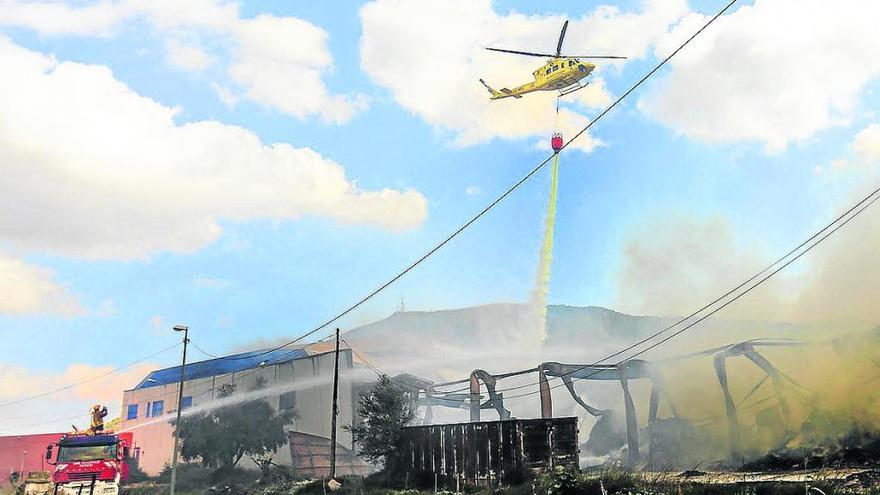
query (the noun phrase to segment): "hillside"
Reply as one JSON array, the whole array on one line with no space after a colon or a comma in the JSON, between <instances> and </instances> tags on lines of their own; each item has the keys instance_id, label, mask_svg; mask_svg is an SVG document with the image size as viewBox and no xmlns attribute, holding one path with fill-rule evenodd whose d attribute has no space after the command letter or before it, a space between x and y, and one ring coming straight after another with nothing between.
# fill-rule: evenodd
<instances>
[{"instance_id":1,"label":"hillside","mask_svg":"<svg viewBox=\"0 0 880 495\"><path fill-rule=\"evenodd\" d=\"M384 319L350 330L345 337L355 348L365 353L371 361L389 372L407 371L435 379L457 377L479 366L499 372L534 365L541 361L588 362L627 346L673 323L679 319L627 314L596 306L585 307L554 305L548 307L546 340L542 338L532 313L527 306L519 304L490 304L481 306L433 311L415 311L397 312ZM645 357L652 358L665 357L753 338L819 338L810 336L830 334L822 326L719 318L708 319ZM846 326L836 325L834 333L865 329L854 323Z\"/></svg>"}]
</instances>

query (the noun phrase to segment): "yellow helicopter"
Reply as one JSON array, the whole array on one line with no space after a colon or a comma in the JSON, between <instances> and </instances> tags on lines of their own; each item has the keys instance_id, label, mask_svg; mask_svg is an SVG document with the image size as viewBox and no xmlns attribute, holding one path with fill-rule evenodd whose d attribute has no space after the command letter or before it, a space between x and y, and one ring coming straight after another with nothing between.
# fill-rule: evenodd
<instances>
[{"instance_id":1,"label":"yellow helicopter","mask_svg":"<svg viewBox=\"0 0 880 495\"><path fill-rule=\"evenodd\" d=\"M504 88L497 90L491 87L482 79L479 80L488 90L491 94L491 101L510 97L520 98L525 94L537 91L559 91L560 96L570 94L587 86L590 83L581 81L595 69L596 65L578 59L626 59L626 57L618 56L576 56L562 55L561 50L569 21L565 20L559 38L555 54L547 54L495 48L486 48L486 50L530 56L550 58L542 67L532 72L535 80L512 89Z\"/></svg>"}]
</instances>

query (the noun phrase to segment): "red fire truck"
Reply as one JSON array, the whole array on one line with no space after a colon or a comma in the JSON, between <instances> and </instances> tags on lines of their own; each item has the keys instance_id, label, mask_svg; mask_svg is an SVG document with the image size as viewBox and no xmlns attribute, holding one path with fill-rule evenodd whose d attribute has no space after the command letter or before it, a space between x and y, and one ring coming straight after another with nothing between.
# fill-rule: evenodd
<instances>
[{"instance_id":1,"label":"red fire truck","mask_svg":"<svg viewBox=\"0 0 880 495\"><path fill-rule=\"evenodd\" d=\"M121 495L121 487L129 478L129 450L132 443L132 432L115 434L108 430L97 434L83 433L73 433L64 435L58 442L48 445L46 453L46 460L55 467L52 477L55 495ZM53 457L53 450L57 445L57 450Z\"/></svg>"}]
</instances>

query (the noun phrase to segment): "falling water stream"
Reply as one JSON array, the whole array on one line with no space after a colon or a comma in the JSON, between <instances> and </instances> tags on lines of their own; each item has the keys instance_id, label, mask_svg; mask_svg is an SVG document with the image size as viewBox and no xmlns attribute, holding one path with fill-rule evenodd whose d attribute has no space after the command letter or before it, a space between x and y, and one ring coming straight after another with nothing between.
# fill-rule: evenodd
<instances>
[{"instance_id":1,"label":"falling water stream","mask_svg":"<svg viewBox=\"0 0 880 495\"><path fill-rule=\"evenodd\" d=\"M532 306L536 309L540 333L540 341L545 341L547 337L546 325L547 309L547 301L551 271L555 221L557 198L559 154L553 156L550 197L544 227L544 234L540 254L535 290L532 296Z\"/></svg>"}]
</instances>

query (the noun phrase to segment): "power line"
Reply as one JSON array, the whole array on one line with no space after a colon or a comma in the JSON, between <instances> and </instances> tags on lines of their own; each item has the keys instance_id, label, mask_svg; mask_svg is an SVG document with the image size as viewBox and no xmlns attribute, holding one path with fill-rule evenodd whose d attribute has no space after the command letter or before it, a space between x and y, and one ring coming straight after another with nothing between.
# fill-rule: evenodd
<instances>
[{"instance_id":1,"label":"power line","mask_svg":"<svg viewBox=\"0 0 880 495\"><path fill-rule=\"evenodd\" d=\"M344 310L300 336L284 344L246 357L252 358L282 349L310 336L338 320L372 298L404 276L430 257L500 203L545 166L555 155L550 155L469 220L422 256L406 267L390 279ZM640 86L731 7L735 4L737 0L732 0L689 38L600 113L563 145L560 151L566 148L583 134ZM42 397L72 388L78 385L110 374L152 357L148 357L99 376L95 377L51 391L22 399L1 404L0 407L11 405ZM176 344L156 354L169 350L181 344ZM244 357L230 357L226 359L244 359ZM203 354L211 355L200 349Z\"/></svg>"},{"instance_id":2,"label":"power line","mask_svg":"<svg viewBox=\"0 0 880 495\"><path fill-rule=\"evenodd\" d=\"M658 341L622 360L613 365L617 366L667 342L725 308L740 298L759 286L813 249L869 207L880 198L877 194L880 190L879 186L843 213L778 259L732 289L685 317L657 332L637 342L593 363L552 378L559 378L577 373L589 367L600 365L601 363L635 348L655 338L701 313L746 286L808 244L816 240L800 253L723 304L667 337ZM527 384L495 391L500 392L515 390L533 386L535 384ZM584 380L596 375L601 371L597 371L583 377L574 377L573 380ZM508 399L533 395L540 391L509 396ZM468 390L470 387L442 392L448 394ZM558 384L550 388L557 388L565 384ZM520 370L524 373L533 370ZM447 383L453 384L461 381ZM375 368L368 364L371 369Z\"/></svg>"},{"instance_id":3,"label":"power line","mask_svg":"<svg viewBox=\"0 0 880 495\"><path fill-rule=\"evenodd\" d=\"M745 282L703 308L706 308L734 292L759 276L807 244L811 242L804 250L723 304L672 334L634 353L629 357L617 362L615 367L667 342L720 311L761 285L820 244L876 202L880 198L877 194L880 190L879 186L846 211L794 249ZM78 385L119 371L180 345L179 343L151 355L109 372L49 392L0 405L4 406L22 402L68 389ZM678 323L658 332L641 341L596 362L590 365L585 365L567 374L572 374L605 361L652 339L678 324ZM373 371L381 376L385 374L354 349L346 340L342 341ZM510 399L534 395L541 392L537 391L506 397ZM601 371L597 371L582 377L574 377L571 381L588 379ZM510 391L534 385L528 385L496 390L496 392ZM69 418L63 418L51 422L17 427L22 428L61 421ZM255 368L242 375L243 377L258 371L262 368ZM552 389L560 387L565 383L549 387ZM826 231L835 224L834 228L822 235ZM410 388L415 388L408 384L401 384ZM692 317L683 318L679 323ZM562 378L563 374L553 378ZM702 309L692 314L699 314ZM447 394L454 391L446 391Z\"/></svg>"},{"instance_id":4,"label":"power line","mask_svg":"<svg viewBox=\"0 0 880 495\"><path fill-rule=\"evenodd\" d=\"M127 364L98 375L42 393L3 403L0 403L0 408L22 403L35 399L45 397L56 393L74 388L82 384L108 376L152 358L158 355L168 351L182 344L176 343L150 355L131 362Z\"/></svg>"},{"instance_id":5,"label":"power line","mask_svg":"<svg viewBox=\"0 0 880 495\"><path fill-rule=\"evenodd\" d=\"M10 431L14 429L22 429L36 426L53 424L59 422L83 417L82 413L77 415L62 417L25 425L12 426L1 430L0 431ZM192 397L198 397L214 390L214 383L206 383L207 387L195 387L189 391ZM165 385L174 385L173 389L153 397L150 401L154 401L157 399L166 399L176 397L178 392L176 388L177 382L173 382ZM263 369L260 366L245 370L238 374L238 378L241 379L251 375ZM214 376L217 377L235 376L237 372L230 372ZM189 344L194 345L191 339ZM23 417L17 418L8 418L11 419L18 419Z\"/></svg>"},{"instance_id":6,"label":"power line","mask_svg":"<svg viewBox=\"0 0 880 495\"><path fill-rule=\"evenodd\" d=\"M703 316L668 336L635 353L630 356L615 363L617 366L665 343L679 335L723 309L762 284L820 244L876 202L880 196L876 196L830 231L811 244L796 256L762 278L745 290ZM597 371L583 377L574 377L571 381L588 379L600 372ZM533 395L541 392L537 391L508 397L508 399ZM867 198L874 196L880 188L873 191ZM549 389L558 388L565 383L554 385ZM588 365L580 368L582 370L592 365Z\"/></svg>"},{"instance_id":7,"label":"power line","mask_svg":"<svg viewBox=\"0 0 880 495\"><path fill-rule=\"evenodd\" d=\"M66 416L25 425L21 425L5 428L0 431L8 431L33 427L34 426L47 425L83 417L82 413L71 416ZM215 376L220 377L233 376L233 382L235 378L242 379L252 375L264 369L261 365L238 372L230 372ZM214 384L206 383L207 387L200 390L196 387L190 391L192 397L198 397L214 390ZM178 392L175 387L174 389L154 397L153 400L160 398L164 399L176 396ZM299 349L295 349L290 352L282 355L275 364L280 364L295 353ZM200 348L196 347L201 353L214 358L222 358L206 352ZM321 342L334 335L331 334L316 341ZM189 345L196 346L191 338ZM180 345L178 342L173 348ZM143 359L148 359L153 356L149 356ZM167 348L160 353L168 350ZM13 418L18 419L23 417Z\"/></svg>"},{"instance_id":8,"label":"power line","mask_svg":"<svg viewBox=\"0 0 880 495\"><path fill-rule=\"evenodd\" d=\"M876 202L880 196L876 196L866 204L833 229L825 234L820 238L796 256L768 274L747 289L711 312L669 336L635 353L632 357L642 354L668 341L721 310L752 290L756 288L820 244ZM870 195L874 195L880 188L878 188Z\"/></svg>"},{"instance_id":9,"label":"power line","mask_svg":"<svg viewBox=\"0 0 880 495\"><path fill-rule=\"evenodd\" d=\"M738 285L695 311L660 330L630 345L588 365L552 378L560 378L577 373L588 367L596 366L648 342L695 317L741 289L781 263L850 215L855 210L869 202L873 203L878 197L874 198L880 191L880 186L851 207L796 246L783 255ZM534 384L527 384L498 390L499 392L516 390L532 386ZM468 388L462 388L448 391L445 393L453 393L468 390ZM456 382L450 382L443 385L449 385L467 381L460 380ZM531 370L520 370L525 373ZM850 217L843 223L849 222Z\"/></svg>"},{"instance_id":10,"label":"power line","mask_svg":"<svg viewBox=\"0 0 880 495\"><path fill-rule=\"evenodd\" d=\"M189 344L193 346L199 352L207 357L212 358L219 358L221 357L207 352L202 349L190 339Z\"/></svg>"},{"instance_id":11,"label":"power line","mask_svg":"<svg viewBox=\"0 0 880 495\"><path fill-rule=\"evenodd\" d=\"M396 383L402 387L411 391L418 392L422 390L420 388L404 382L393 377L383 371L374 365L355 349L344 339L340 340L351 350L353 354L357 357L372 371L379 377L385 376L391 381Z\"/></svg>"},{"instance_id":12,"label":"power line","mask_svg":"<svg viewBox=\"0 0 880 495\"><path fill-rule=\"evenodd\" d=\"M609 112L625 98L634 91L676 55L693 40L735 4L737 0L731 0L699 29L639 80L622 95L620 96L561 147L559 151L563 150L590 128L600 119ZM499 202L514 189L518 187L549 162L553 154L542 162L534 169L510 189L492 203L471 221L460 229L449 238L444 243L448 241L489 209ZM443 243L435 249L439 249Z\"/></svg>"},{"instance_id":13,"label":"power line","mask_svg":"<svg viewBox=\"0 0 880 495\"><path fill-rule=\"evenodd\" d=\"M385 376L392 382L396 384L405 390L418 393L423 391L423 389L392 377L371 363L361 354L356 351L348 342L343 339L342 341L365 365L379 377ZM448 399L442 396L434 396L433 399L437 401L446 402L453 404L460 404L460 402L452 399Z\"/></svg>"},{"instance_id":14,"label":"power line","mask_svg":"<svg viewBox=\"0 0 880 495\"><path fill-rule=\"evenodd\" d=\"M41 420L40 422L23 425L8 427L0 431L6 431L19 430L38 426L49 425L65 421L76 419L82 419L87 417L87 413L80 413L75 415L46 420ZM162 399L176 396L178 392L177 392L176 388L172 390L154 397L150 400L154 402L161 397ZM213 386L209 386L208 388L196 393L192 392L190 397L199 397L213 390ZM121 418L122 410L120 412L120 420Z\"/></svg>"},{"instance_id":15,"label":"power line","mask_svg":"<svg viewBox=\"0 0 880 495\"><path fill-rule=\"evenodd\" d=\"M296 338L284 344L262 352L266 354L294 344L330 325L351 312L397 281L438 251L505 199L549 163L556 153L552 153L499 196L435 246L384 283L348 307L312 329ZM683 43L594 118L558 150L563 150L576 140L648 79L738 1L732 0Z\"/></svg>"},{"instance_id":16,"label":"power line","mask_svg":"<svg viewBox=\"0 0 880 495\"><path fill-rule=\"evenodd\" d=\"M9 431L12 429L17 429L56 423L62 421L79 418L83 416L81 413L76 415L63 417L26 425L15 426L11 428L7 428L0 431ZM191 391L193 397L202 395L213 390L213 385L207 383L208 387L197 392L195 390ZM177 395L176 387L175 389L154 397L151 401L159 398L163 399ZM127 367L166 351L178 346L182 344L178 343L168 348L164 349L153 355L144 358L136 362L130 363ZM207 356L214 358L218 357L206 352L200 348L190 339L189 345L196 347L199 351ZM59 391L62 391L75 386L88 380L83 381L54 391L48 392L45 395ZM260 369L256 368L252 370L245 370L245 372L240 374L240 377L245 377ZM21 416L14 418L5 418L8 420L15 419L29 418L33 416ZM223 374L218 376L225 376L233 374L232 372ZM100 378L101 376L88 379L90 380ZM126 367L120 367L117 371ZM31 398L26 398L22 400L28 400ZM37 395L32 398L37 398Z\"/></svg>"},{"instance_id":17,"label":"power line","mask_svg":"<svg viewBox=\"0 0 880 495\"><path fill-rule=\"evenodd\" d=\"M634 358L668 341L695 326L740 298L791 264L837 231L879 199L880 196L874 196L880 191L878 187L844 214L819 231L820 234L851 212L860 205L865 204L858 210L799 254L733 298L669 336L615 363L614 366L618 366L624 362ZM577 373L587 368L598 365L614 356L619 355L623 352L617 352L605 358L590 364L553 378L560 378ZM573 377L572 381L589 379L600 372L599 370L582 377ZM525 385L498 390L500 392L514 390L534 386L534 384ZM509 396L508 399L538 394L539 391ZM662 333L662 331L644 340L646 341ZM550 387L552 389L565 385L563 383ZM631 349L636 346L631 346L627 349ZM816 235L810 238L815 239Z\"/></svg>"},{"instance_id":18,"label":"power line","mask_svg":"<svg viewBox=\"0 0 880 495\"><path fill-rule=\"evenodd\" d=\"M17 426L2 430L0 430L5 432L8 431L24 429L36 426L48 425L61 422L62 421L67 421L79 418L81 419L87 416L86 412L74 415L70 416L47 421L42 421L38 423L29 424L25 425Z\"/></svg>"},{"instance_id":19,"label":"power line","mask_svg":"<svg viewBox=\"0 0 880 495\"><path fill-rule=\"evenodd\" d=\"M43 425L49 425L73 419L82 418L84 414L76 414L76 415L60 417L29 424L13 426L0 429L1 432L23 429ZM243 370L239 373L235 372L230 372L215 376L222 377L231 376L240 380L261 371L263 368L261 365L256 367ZM196 387L189 391L192 397L198 397L214 390L214 385L206 382L207 388ZM174 389L154 397L150 400L172 398L176 396L178 392L175 385ZM199 347L191 339L189 344L195 347L201 353L212 358L221 358L205 351ZM295 353L299 349L295 349L290 352L283 355L279 358L276 364L280 364ZM159 353L155 353L140 360L129 364L114 371L117 371L141 361L148 359ZM90 380L100 378L100 375L58 390L59 391L72 387ZM164 352L182 344L178 343L168 348L158 352ZM321 342L334 334L320 338L317 342ZM13 419L28 418L32 416L22 416L15 418L6 418ZM57 391L52 391L42 395L47 395ZM22 401L32 399L26 397ZM177 384L175 382L167 385Z\"/></svg>"}]
</instances>

